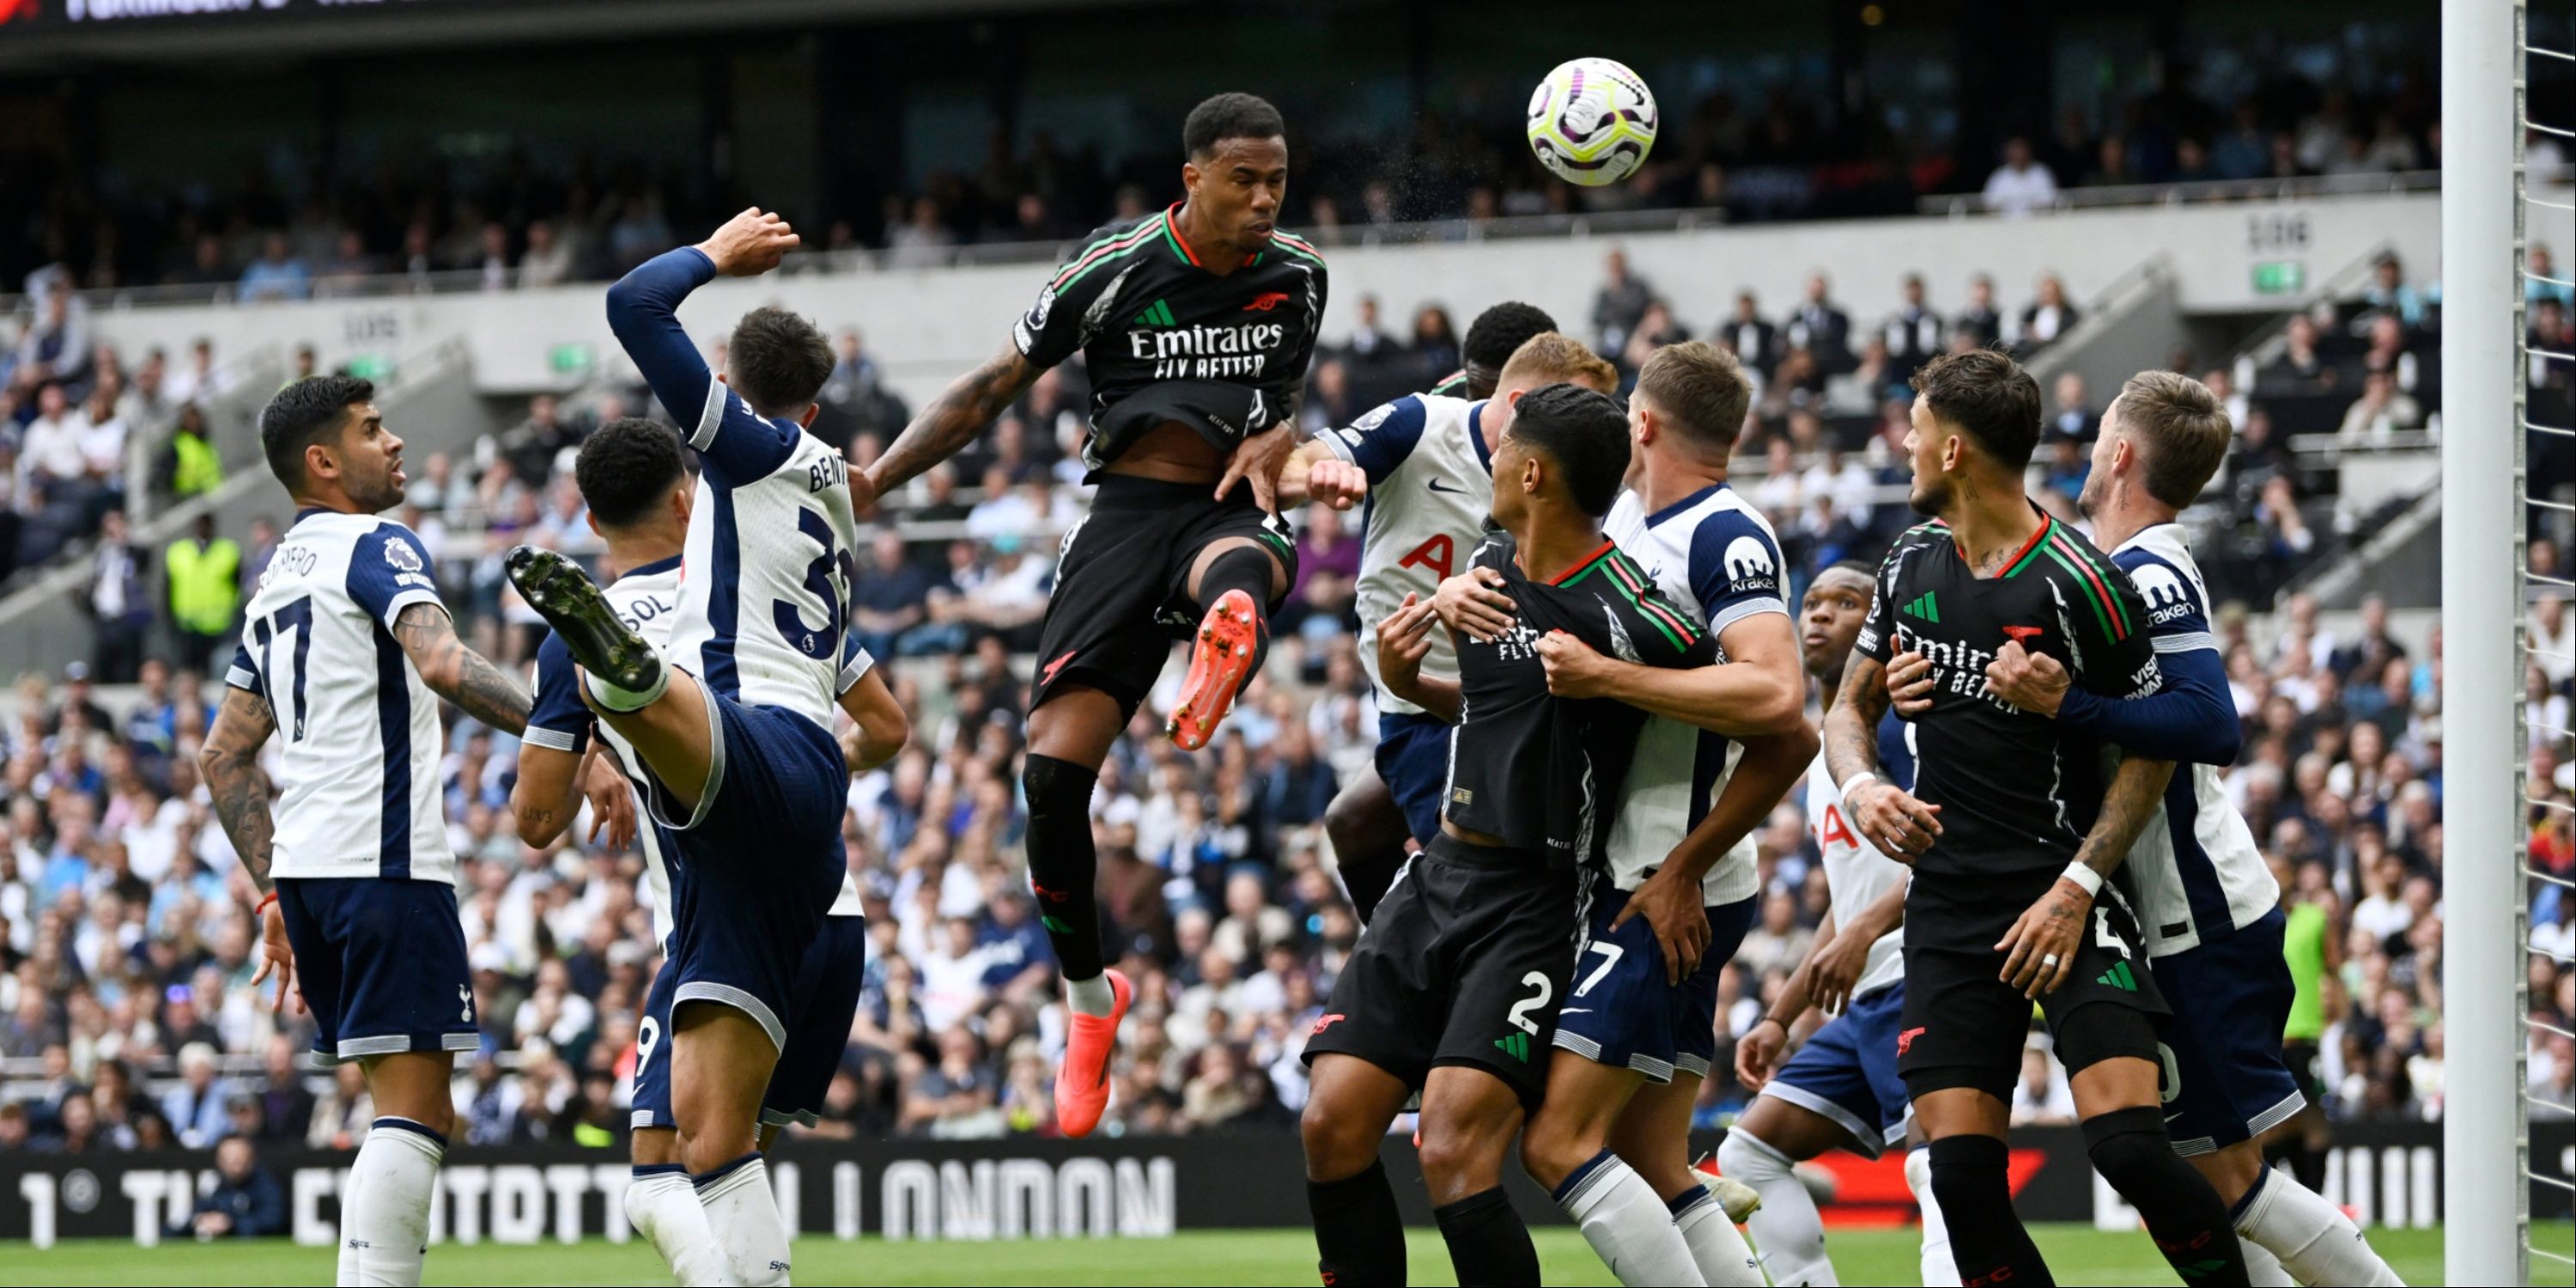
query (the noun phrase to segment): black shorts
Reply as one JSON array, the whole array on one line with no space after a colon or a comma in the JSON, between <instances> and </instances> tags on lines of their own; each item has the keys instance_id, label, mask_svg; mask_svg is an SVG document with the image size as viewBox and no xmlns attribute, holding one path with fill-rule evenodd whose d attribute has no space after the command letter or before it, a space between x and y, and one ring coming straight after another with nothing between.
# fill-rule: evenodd
<instances>
[{"instance_id":1,"label":"black shorts","mask_svg":"<svg viewBox=\"0 0 2576 1288\"><path fill-rule=\"evenodd\" d=\"M1999 978L2007 955L1991 948L2046 886L2042 885L2025 900L1996 891L1980 901L1986 908L2009 910L1961 921L1936 910L1917 921L1917 896L1909 893L1904 958L1905 999L1896 1041L1899 1066L1911 1099L1948 1088L1971 1087L2008 1102L2020 1072L2034 1003ZM2065 984L2038 1000L2054 1039L2055 1053L2070 1075L2104 1059L2130 1057L2159 1061L2158 1022L2170 1013L2151 974L2134 919L2114 890L2107 887L2096 902Z\"/></svg>"},{"instance_id":2,"label":"black shorts","mask_svg":"<svg viewBox=\"0 0 2576 1288\"><path fill-rule=\"evenodd\" d=\"M1059 551L1054 588L1042 626L1030 706L1042 705L1059 686L1076 685L1109 693L1131 715L1156 682L1176 640L1189 638L1203 614L1188 594L1188 576L1201 551L1224 537L1253 538L1279 561L1293 586L1297 565L1293 532L1285 521L1258 508L1248 483L1240 483L1226 501L1211 500L1212 484L1168 482L1107 473L1101 476L1089 514L1065 535Z\"/></svg>"},{"instance_id":3,"label":"black shorts","mask_svg":"<svg viewBox=\"0 0 2576 1288\"><path fill-rule=\"evenodd\" d=\"M1543 1095L1558 1012L1573 967L1581 921L1577 872L1528 851L1472 847L1441 834L1404 868L1346 963L1303 1053L1309 1063L1325 1052L1365 1058L1420 1090L1433 1067L1464 1064L1490 1072L1511 1086L1526 1106L1535 1106Z\"/></svg>"}]
</instances>

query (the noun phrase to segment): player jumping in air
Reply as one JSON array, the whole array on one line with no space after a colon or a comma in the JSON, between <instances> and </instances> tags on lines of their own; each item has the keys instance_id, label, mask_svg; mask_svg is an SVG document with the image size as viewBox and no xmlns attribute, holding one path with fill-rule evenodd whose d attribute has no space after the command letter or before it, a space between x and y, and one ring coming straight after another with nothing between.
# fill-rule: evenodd
<instances>
[{"instance_id":1,"label":"player jumping in air","mask_svg":"<svg viewBox=\"0 0 2576 1288\"><path fill-rule=\"evenodd\" d=\"M2395 1285L2401 1282L2341 1210L2291 1177L2265 1168L2257 1138L2304 1108L2305 1095L2281 1048L2295 989L2283 951L2285 923L2277 883L2218 775L2238 757L2240 730L2209 613L2207 590L2176 515L2194 502L2225 457L2233 433L2222 404L2206 387L2182 375L2150 370L2131 379L2107 411L2078 506L2139 590L2165 687L2154 695L2122 703L2074 686L2055 659L2008 642L1985 671L1989 688L2016 708L2055 720L2076 735L2115 743L2129 753L2185 762L2126 861L2152 975L2177 1014L2168 1031L2169 1124L2175 1148L2208 1178L2232 1212L2255 1284ZM1901 657L1887 675L1902 715L1917 706L1931 670L1921 658Z\"/></svg>"},{"instance_id":2,"label":"player jumping in air","mask_svg":"<svg viewBox=\"0 0 2576 1288\"><path fill-rule=\"evenodd\" d=\"M1907 895L1899 1066L1929 1145L1932 1184L1963 1283L2047 1284L2050 1272L2011 1207L2006 1161L2007 1107L2034 999L2042 1004L2069 1074L2092 1165L2138 1210L2167 1260L2191 1284L2246 1285L2247 1271L2224 1204L2206 1179L2174 1154L2161 1117L2156 1019L2169 1013L2141 955L2131 902L2110 879L2156 812L2172 763L2132 755L2105 773L2102 743L2010 706L1988 691L1984 668L2008 642L2063 658L2077 684L2111 699L2147 696L2161 684L2143 604L2125 573L2026 499L2021 480L2039 432L2038 388L2014 362L1988 350L1939 358L1914 377L1911 504L1936 520L1908 531L1891 550L1826 730L1827 756L1856 828L1887 855L1916 867ZM1930 659L1933 704L1917 721L1920 758L1913 793L1877 778L1877 723L1888 707L1886 664L1899 651Z\"/></svg>"},{"instance_id":3,"label":"player jumping in air","mask_svg":"<svg viewBox=\"0 0 2576 1288\"><path fill-rule=\"evenodd\" d=\"M1492 497L1490 466L1496 427L1478 416L1487 400L1516 396L1504 383L1506 367L1530 338L1556 329L1547 313L1524 303L1508 302L1486 309L1471 325L1463 343L1464 368L1425 393L1398 399L1298 448L1280 479L1280 497L1289 504L1315 494L1307 486L1314 466L1335 459L1364 472L1373 502L1365 509L1357 598L1362 635L1367 638L1410 592L1428 600L1481 537ZM1446 770L1448 726L1390 692L1376 678L1376 650L1364 647L1359 657L1376 690L1379 730L1373 768L1353 774L1325 811L1325 827L1340 875L1361 923L1367 922L1405 858L1407 838L1425 846L1438 832L1440 794ZM1592 385L1579 372L1535 359L1512 373L1518 392L1561 381ZM1445 635L1434 634L1422 670L1438 679L1455 680L1455 664ZM1563 343L1598 363L1577 341ZM1615 391L1613 371L1600 391Z\"/></svg>"},{"instance_id":4,"label":"player jumping in air","mask_svg":"<svg viewBox=\"0 0 2576 1288\"><path fill-rule=\"evenodd\" d=\"M863 506L966 446L1045 371L1081 351L1094 394L1083 459L1098 487L1088 516L1065 538L1041 635L1024 763L1029 873L1064 980L1071 1017L1054 1093L1059 1125L1068 1136L1087 1136L1108 1104L1110 1056L1133 990L1103 959L1090 802L1105 754L1159 676L1176 637L1197 641L1167 732L1186 751L1204 746L1267 652L1269 615L1295 580L1294 538L1277 511L1274 486L1295 444L1294 412L1327 294L1326 267L1310 245L1275 228L1288 174L1284 126L1275 108L1248 94L1221 94L1197 105L1184 126L1186 200L1140 221L1102 229L1050 279L1002 352L935 398L852 486Z\"/></svg>"},{"instance_id":5,"label":"player jumping in air","mask_svg":"<svg viewBox=\"0 0 2576 1288\"><path fill-rule=\"evenodd\" d=\"M525 727L531 700L517 683L457 639L420 538L400 524L375 517L403 500L402 442L382 422L369 381L324 375L288 384L261 413L261 441L268 464L300 509L250 600L221 705L199 758L213 810L258 890L264 941L258 980L277 974L279 1008L293 986L313 1014L318 1057L361 1064L376 1113L341 1191L339 1284L418 1284L452 1109L453 1053L476 1048L477 1024L441 799L439 698L513 736ZM274 805L257 759L272 734L283 734Z\"/></svg>"},{"instance_id":6,"label":"player jumping in air","mask_svg":"<svg viewBox=\"0 0 2576 1288\"><path fill-rule=\"evenodd\" d=\"M753 209L736 216L704 242L648 260L608 292L611 328L701 457L668 656L628 624L578 566L560 555L523 546L510 552L505 571L583 671L583 697L646 770L648 813L675 838L675 949L663 970L676 973L668 1070L679 1152L733 1284L787 1283L789 1243L757 1145L756 1128L794 1016L798 976L847 874L839 833L849 770L830 728L845 672L844 628L854 530L843 457L806 431L834 357L811 322L770 307L748 312L731 333L725 377L710 372L673 312L685 295L719 274L753 276L773 268L798 239L782 219Z\"/></svg>"},{"instance_id":7,"label":"player jumping in air","mask_svg":"<svg viewBox=\"0 0 2576 1288\"><path fill-rule=\"evenodd\" d=\"M607 542L606 562L622 572L603 592L619 619L658 648L666 648L678 618L680 570L695 495L681 442L670 427L631 417L604 424L583 442L574 470L593 528ZM676 954L675 908L690 903L686 870L670 866L679 845L658 821L641 832L657 938L667 964L656 974L639 1018L630 1149L634 1172L623 1198L626 1215L685 1285L724 1282L720 1251L680 1159L671 1093L671 1011L680 973L667 965ZM788 1037L761 1108L761 1148L790 1119L812 1120L847 1042L864 966L865 927L855 883L845 872L840 892L797 974ZM596 720L581 698L578 676L563 637L550 632L537 651L534 704L511 799L522 841L548 847L573 820L572 776L585 757ZM854 722L839 740L850 770L857 773L893 757L909 734L905 716L854 640L846 644L840 704ZM650 782L629 743L610 729L601 738L639 800Z\"/></svg>"},{"instance_id":8,"label":"player jumping in air","mask_svg":"<svg viewBox=\"0 0 2576 1288\"><path fill-rule=\"evenodd\" d=\"M1571 970L1583 909L1646 713L1613 701L1552 698L1538 648L1549 631L1568 631L1611 653L1670 668L1713 663L1716 647L1600 530L1627 466L1626 417L1607 396L1571 385L1549 385L1519 399L1493 453L1495 531L1477 545L1469 565L1496 570L1520 611L1504 633L1455 640L1461 677L1454 684L1422 679L1417 669L1436 621L1432 605L1412 597L1379 627L1380 673L1399 694L1455 723L1442 831L1390 891L1340 975L1302 1055L1312 1068L1312 1093L1301 1120L1312 1214L1327 1283L1402 1283L1406 1264L1402 1223L1377 1150L1390 1122L1416 1090L1421 1094L1421 1162L1460 1283L1536 1283L1539 1266L1527 1231L1501 1190L1502 1168L1525 1117L1547 1088L1547 1053Z\"/></svg>"},{"instance_id":9,"label":"player jumping in air","mask_svg":"<svg viewBox=\"0 0 2576 1288\"><path fill-rule=\"evenodd\" d=\"M1805 956L1761 1018L1736 1044L1737 1080L1759 1095L1730 1129L1717 1155L1724 1174L1755 1187L1763 1201L1748 1223L1770 1281L1784 1285L1839 1283L1826 1252L1822 1216L1793 1165L1841 1145L1870 1159L1907 1141L1911 1113L1896 1061L1904 990L1901 929L1907 872L1854 831L1821 754L1806 774L1806 814L1821 855L1832 903ZM1827 712L1873 600L1871 568L1848 561L1821 570L1806 592L1802 612L1806 669L1820 683ZM1923 1212L1920 1269L1925 1285L1959 1284L1924 1151L1917 1147L1906 1155L1905 1178ZM1810 1034L1787 1065L1774 1071L1774 1061L1811 1008L1834 1017Z\"/></svg>"},{"instance_id":10,"label":"player jumping in air","mask_svg":"<svg viewBox=\"0 0 2576 1288\"><path fill-rule=\"evenodd\" d=\"M1540 642L1552 694L1616 700L1649 712L1606 844L1608 887L1592 905L1574 988L1561 1014L1545 1100L1524 1134L1523 1158L1533 1178L1552 1189L1607 1263L1629 1283L1672 1282L1689 1273L1713 1284L1759 1285L1763 1280L1731 1218L1692 1167L1687 1140L1693 1103L1715 1053L1714 1018L1718 979L1752 921L1759 891L1751 835L1797 779L1818 745L1803 719L1804 679L1779 577L1784 564L1770 524L1727 485L1727 463L1752 392L1734 357L1696 341L1657 350L1642 367L1629 407L1634 489L1619 497L1604 531L1717 644L1724 664L1677 674L1606 655L1564 635ZM1510 605L1473 575L1444 584L1438 600L1446 619L1471 637L1504 630Z\"/></svg>"}]
</instances>

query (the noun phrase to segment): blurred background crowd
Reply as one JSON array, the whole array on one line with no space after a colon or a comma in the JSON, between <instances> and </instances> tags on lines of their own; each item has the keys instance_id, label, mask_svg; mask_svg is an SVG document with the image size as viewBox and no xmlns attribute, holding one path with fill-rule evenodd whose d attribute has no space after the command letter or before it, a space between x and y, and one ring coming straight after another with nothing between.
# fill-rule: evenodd
<instances>
[{"instance_id":1,"label":"blurred background crowd","mask_svg":"<svg viewBox=\"0 0 2576 1288\"><path fill-rule=\"evenodd\" d=\"M135 489L187 496L192 477L260 466L188 445L191 403L217 370L209 347L127 363L109 348L39 346L0 360L42 371L0 427L17 557L87 559L94 655L58 672L19 678L0 746L0 1149L106 1150L251 1138L345 1146L372 1116L353 1069L307 1070L305 1024L254 996L247 881L206 807L193 761L240 604L275 549L282 517L228 532L206 524L158 551L128 541L119 505ZM2420 429L2438 410L2439 289L2390 259L2354 294L2293 318L2273 360L2175 361L2227 398L2240 441L2196 519L2245 740L2227 785L2281 874L2285 900L2325 943L2294 1040L2314 1044L2325 1111L2336 1118L2436 1118L2442 1110L2442 671L2439 633L2403 629L2376 603L2330 621L2305 594L2273 591L2362 517L2306 490L2276 422L2361 441ZM1050 1061L1062 1039L1053 963L1025 893L1018 794L1028 658L1050 586L1055 539L1085 507L1076 448L1087 394L1078 364L1050 374L970 449L868 514L852 626L890 666L915 739L895 762L852 783L843 836L871 918L866 993L818 1135L971 1137L1052 1130ZM1148 706L1104 767L1095 808L1109 940L1140 987L1106 1131L1152 1133L1286 1129L1305 1098L1300 1046L1357 934L1320 821L1339 785L1368 765L1377 727L1354 617L1357 518L1318 509L1300 515L1300 573L1270 661L1208 754L1177 754ZM2077 321L2065 283L1909 280L1900 314L1853 319L1820 276L1799 300L1669 300L1612 254L1589 318L1560 320L1630 372L1654 347L1698 334L1738 352L1761 385L1737 455L1739 485L1779 526L1797 591L1825 563L1875 557L1904 525L1905 377L1943 349L1991 343L2036 356ZM639 856L570 838L545 850L520 844L507 820L517 743L450 711L442 777L484 1042L459 1065L460 1130L469 1145L540 1138L613 1145L631 1084L637 1009L659 961ZM427 538L446 600L479 648L520 666L540 628L500 574L500 554L521 541L597 556L569 464L587 429L650 401L613 385L570 402L541 396L516 431L415 461L400 519ZM1823 872L1795 791L1760 833L1762 918L1720 986L1718 1065L1806 949L1827 901ZM1368 300L1349 340L1317 356L1303 415L1317 429L1439 379L1456 366L1460 323L1435 303L1395 317ZM2533 865L2569 877L2576 777L2541 730L2568 728L2576 623L2563 590L2530 602L2531 664ZM864 464L907 417L855 332L843 332L818 431ZM2069 517L2109 391L2057 381L2033 491ZM2576 1015L2566 892L2535 884L2531 1009L2560 1029ZM2569 1105L2576 1050L2536 1027L2528 1065L2534 1097ZM2071 1117L2062 1077L2039 1060L2014 1109L2027 1122ZM1747 1094L1722 1075L1703 1088L1702 1122L1724 1123ZM2530 566L2564 577L2563 530L2540 525ZM2532 321L2566 347L2565 298L2535 295ZM2566 398L2564 364L2534 373L2534 399Z\"/></svg>"}]
</instances>

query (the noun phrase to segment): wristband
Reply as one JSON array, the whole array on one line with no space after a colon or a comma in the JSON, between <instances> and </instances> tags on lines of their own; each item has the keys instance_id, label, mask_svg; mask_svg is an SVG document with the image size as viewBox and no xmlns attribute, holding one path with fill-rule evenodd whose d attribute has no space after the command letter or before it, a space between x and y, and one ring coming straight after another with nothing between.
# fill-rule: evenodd
<instances>
[{"instance_id":1,"label":"wristband","mask_svg":"<svg viewBox=\"0 0 2576 1288\"><path fill-rule=\"evenodd\" d=\"M272 890L261 898L254 906L254 917L262 916L269 906L277 901L278 895L276 891Z\"/></svg>"},{"instance_id":2,"label":"wristband","mask_svg":"<svg viewBox=\"0 0 2576 1288\"><path fill-rule=\"evenodd\" d=\"M1867 783L1879 781L1879 775L1873 771L1864 770L1855 773L1841 783L1838 788L1847 801L1851 793Z\"/></svg>"},{"instance_id":3,"label":"wristband","mask_svg":"<svg viewBox=\"0 0 2576 1288\"><path fill-rule=\"evenodd\" d=\"M2089 898L2098 896L2103 880L2102 876L2081 861L2071 862L2061 875L2063 879L2071 881L2083 888Z\"/></svg>"}]
</instances>

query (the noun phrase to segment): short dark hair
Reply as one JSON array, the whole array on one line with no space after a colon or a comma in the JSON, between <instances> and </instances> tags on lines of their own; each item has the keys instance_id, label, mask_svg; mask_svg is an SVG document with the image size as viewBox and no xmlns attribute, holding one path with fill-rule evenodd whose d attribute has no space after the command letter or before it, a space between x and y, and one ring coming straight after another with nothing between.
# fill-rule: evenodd
<instances>
[{"instance_id":1,"label":"short dark hair","mask_svg":"<svg viewBox=\"0 0 2576 1288\"><path fill-rule=\"evenodd\" d=\"M1845 572L1857 575L1865 580L1874 582L1879 570L1876 566L1858 559L1842 559L1818 571L1819 578L1826 573Z\"/></svg>"},{"instance_id":2,"label":"short dark hair","mask_svg":"<svg viewBox=\"0 0 2576 1288\"><path fill-rule=\"evenodd\" d=\"M1566 484L1578 506L1596 518L1607 514L1621 489L1629 462L1628 416L1613 399L1601 393L1574 384L1558 383L1530 391L1517 402L1509 435L1550 459L1564 472Z\"/></svg>"},{"instance_id":3,"label":"short dark hair","mask_svg":"<svg viewBox=\"0 0 2576 1288\"><path fill-rule=\"evenodd\" d=\"M1962 428L1983 451L2007 467L2018 470L2027 467L2040 435L2041 401L2036 381L2016 362L2000 352L1983 348L1940 356L1918 371L1910 382L1936 418Z\"/></svg>"},{"instance_id":4,"label":"short dark hair","mask_svg":"<svg viewBox=\"0 0 2576 1288\"><path fill-rule=\"evenodd\" d=\"M1641 366L1634 393L1647 399L1657 411L1670 418L1685 437L1721 456L1732 451L1752 401L1752 388L1737 356L1704 341L1693 340L1656 349Z\"/></svg>"},{"instance_id":5,"label":"short dark hair","mask_svg":"<svg viewBox=\"0 0 2576 1288\"><path fill-rule=\"evenodd\" d=\"M1234 138L1261 139L1285 136L1284 120L1275 107L1258 96L1233 91L1212 96L1194 107L1186 119L1184 130L1185 155L1194 160L1210 158L1219 142Z\"/></svg>"},{"instance_id":6,"label":"short dark hair","mask_svg":"<svg viewBox=\"0 0 2576 1288\"><path fill-rule=\"evenodd\" d=\"M1554 319L1541 308L1518 301L1506 301L1484 310L1472 323L1464 339L1462 354L1465 363L1498 373L1520 346L1536 335L1558 329Z\"/></svg>"},{"instance_id":7,"label":"short dark hair","mask_svg":"<svg viewBox=\"0 0 2576 1288\"><path fill-rule=\"evenodd\" d=\"M2232 442L2233 430L2225 408L2205 384L2170 371L2149 370L2130 378L2118 399L2120 430L2135 436L2143 448L2143 482L2151 497L2178 510L2192 505L2222 463Z\"/></svg>"},{"instance_id":8,"label":"short dark hair","mask_svg":"<svg viewBox=\"0 0 2576 1288\"><path fill-rule=\"evenodd\" d=\"M808 319L781 308L765 306L744 314L731 335L727 352L727 373L731 387L742 395L756 413L766 416L796 415L814 401L836 366L835 354L818 328Z\"/></svg>"},{"instance_id":9,"label":"short dark hair","mask_svg":"<svg viewBox=\"0 0 2576 1288\"><path fill-rule=\"evenodd\" d=\"M279 390L260 415L262 450L274 475L291 490L304 482L304 460L306 448L340 429L351 406L373 401L376 390L370 380L338 375L316 375L292 382Z\"/></svg>"},{"instance_id":10,"label":"short dark hair","mask_svg":"<svg viewBox=\"0 0 2576 1288\"><path fill-rule=\"evenodd\" d=\"M602 425L584 440L575 458L575 478L586 504L602 527L623 527L642 519L685 475L685 462L680 439L672 428L642 417L622 417Z\"/></svg>"}]
</instances>

